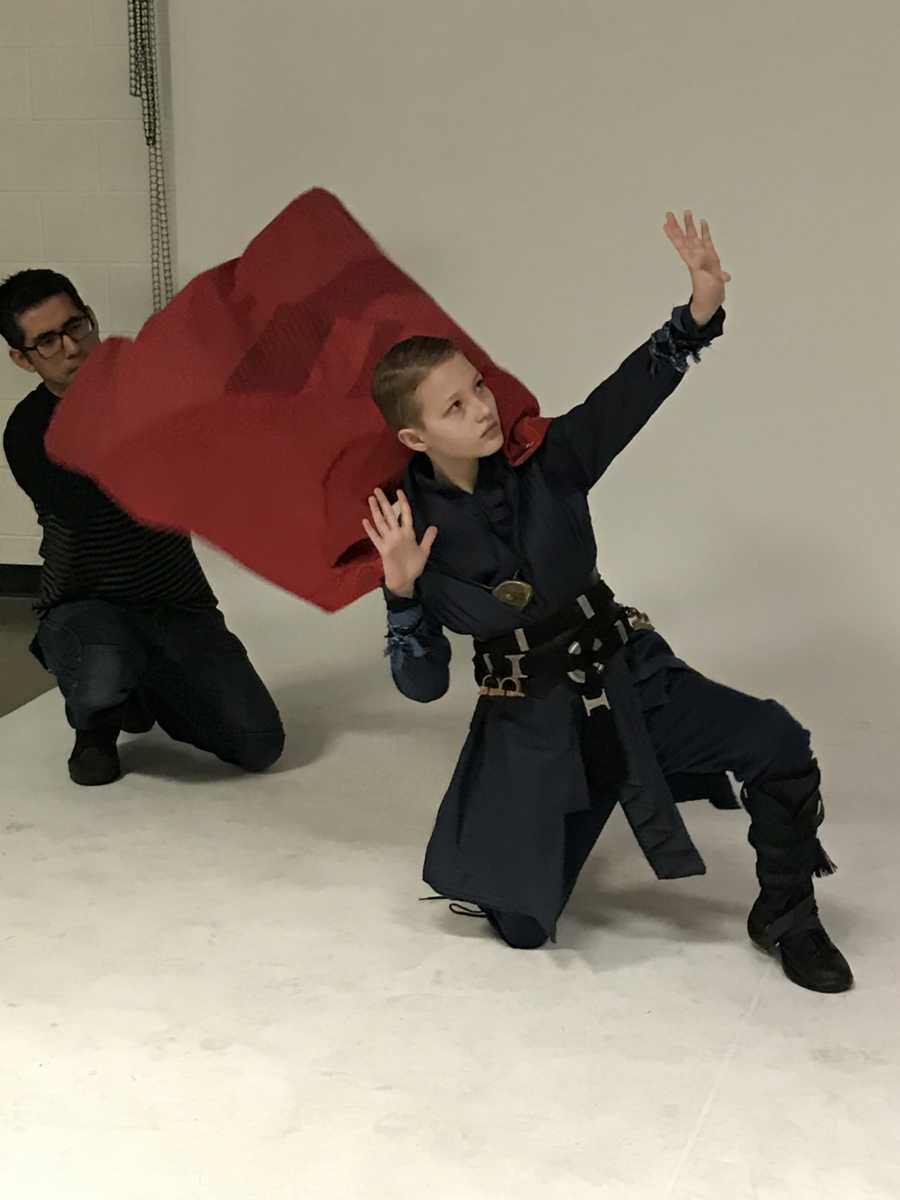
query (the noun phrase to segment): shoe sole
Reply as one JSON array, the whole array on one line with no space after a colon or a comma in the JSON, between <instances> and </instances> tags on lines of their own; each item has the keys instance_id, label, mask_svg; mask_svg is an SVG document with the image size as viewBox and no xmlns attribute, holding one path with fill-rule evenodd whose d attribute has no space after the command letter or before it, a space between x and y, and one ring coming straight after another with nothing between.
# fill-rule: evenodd
<instances>
[{"instance_id":1,"label":"shoe sole","mask_svg":"<svg viewBox=\"0 0 900 1200\"><path fill-rule=\"evenodd\" d=\"M122 772L120 768L115 774L101 778L92 778L80 779L75 777L70 770L69 775L70 780L79 787L90 787L105 786L119 781L122 777Z\"/></svg>"}]
</instances>

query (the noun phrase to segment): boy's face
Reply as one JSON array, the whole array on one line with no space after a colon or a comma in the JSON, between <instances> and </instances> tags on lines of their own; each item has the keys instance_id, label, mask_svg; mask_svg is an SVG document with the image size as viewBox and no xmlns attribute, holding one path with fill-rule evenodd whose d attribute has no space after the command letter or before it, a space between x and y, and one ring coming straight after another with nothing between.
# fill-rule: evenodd
<instances>
[{"instance_id":1,"label":"boy's face","mask_svg":"<svg viewBox=\"0 0 900 1200\"><path fill-rule=\"evenodd\" d=\"M504 444L504 436L499 422L495 398L478 370L461 354L457 353L453 357L433 368L417 389L415 398L419 411L418 427L399 431L400 440L409 448L440 459L471 460L495 454Z\"/></svg>"},{"instance_id":2,"label":"boy's face","mask_svg":"<svg viewBox=\"0 0 900 1200\"><path fill-rule=\"evenodd\" d=\"M54 395L62 395L91 350L97 345L98 335L92 315L81 310L66 293L61 293L48 299L19 315L18 323L25 346L32 349L10 351L10 356L21 368L39 375Z\"/></svg>"}]
</instances>

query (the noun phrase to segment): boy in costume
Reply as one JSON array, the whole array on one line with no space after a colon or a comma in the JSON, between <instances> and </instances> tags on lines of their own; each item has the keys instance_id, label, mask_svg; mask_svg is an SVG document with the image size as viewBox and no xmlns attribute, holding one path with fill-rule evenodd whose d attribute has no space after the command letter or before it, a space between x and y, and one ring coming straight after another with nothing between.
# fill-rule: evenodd
<instances>
[{"instance_id":1,"label":"boy in costume","mask_svg":"<svg viewBox=\"0 0 900 1200\"><path fill-rule=\"evenodd\" d=\"M372 395L387 424L413 456L395 505L376 489L363 527L381 557L388 612L388 645L393 679L402 693L422 703L438 699L448 687L450 648L444 629L473 636L475 677L480 694L460 759L438 813L424 864L424 878L441 896L474 904L509 946L534 949L555 936L556 924L582 867L616 802L620 803L649 862L659 878L679 878L706 871L676 808L676 801L704 797L721 807L736 807L725 771L741 781L761 890L747 920L750 937L761 948L779 954L786 976L799 985L822 992L844 992L853 982L849 965L825 932L818 914L812 879L835 870L816 837L823 815L819 771L806 730L776 701L756 699L707 679L679 659L642 613L619 604L596 570L596 546L586 496L616 456L682 381L691 359L723 333L726 282L707 224L686 213L683 228L671 212L663 228L690 271L693 296L580 405L549 423L532 455L514 467L500 452L505 441L494 396L477 368L449 339L417 336L400 341L377 363Z\"/></svg>"}]
</instances>

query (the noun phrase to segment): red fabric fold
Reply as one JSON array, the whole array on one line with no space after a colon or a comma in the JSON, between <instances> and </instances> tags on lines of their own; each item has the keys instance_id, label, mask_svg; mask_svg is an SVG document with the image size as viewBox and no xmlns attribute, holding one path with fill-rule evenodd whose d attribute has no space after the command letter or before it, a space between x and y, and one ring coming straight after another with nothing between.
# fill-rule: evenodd
<instances>
[{"instance_id":1,"label":"red fabric fold","mask_svg":"<svg viewBox=\"0 0 900 1200\"><path fill-rule=\"evenodd\" d=\"M372 488L398 482L409 455L383 423L369 392L375 362L396 342L415 333L450 337L479 366L497 396L509 460L517 465L537 449L549 423L526 387L496 364L414 281L389 261L333 194L316 188L298 197L250 243L242 255L199 275L148 321L136 339L109 338L94 349L60 402L45 442L51 458L91 477L127 511L146 524L197 533L262 576L326 610L335 611L379 585L381 564L360 526Z\"/></svg>"}]
</instances>

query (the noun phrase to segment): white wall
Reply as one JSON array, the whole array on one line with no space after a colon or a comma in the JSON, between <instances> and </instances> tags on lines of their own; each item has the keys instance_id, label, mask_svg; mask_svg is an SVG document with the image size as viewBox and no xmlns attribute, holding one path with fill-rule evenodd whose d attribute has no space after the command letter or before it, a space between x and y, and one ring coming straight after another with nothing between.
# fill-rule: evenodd
<instances>
[{"instance_id":1,"label":"white wall","mask_svg":"<svg viewBox=\"0 0 900 1200\"><path fill-rule=\"evenodd\" d=\"M24 267L49 266L66 273L98 315L104 333L135 333L151 311L146 150L140 118L140 101L129 97L126 0L0 0L0 279ZM0 563L38 563L39 532L30 502L19 490L0 454ZM38 381L9 362L4 342L0 356L0 425L4 424L12 408Z\"/></svg>"},{"instance_id":2,"label":"white wall","mask_svg":"<svg viewBox=\"0 0 900 1200\"><path fill-rule=\"evenodd\" d=\"M683 654L741 687L779 696L835 741L875 724L891 730L898 697L897 449L899 432L896 357L898 26L895 0L863 0L851 9L814 0L611 4L592 0L392 0L388 3L170 0L180 280L235 252L296 193L317 183L335 190L384 246L499 357L537 391L550 414L572 405L687 298L687 274L660 230L665 209L691 206L710 219L726 267L733 273L727 332L593 496L604 571L622 598L647 608ZM369 639L380 620L374 603L333 619L330 628Z\"/></svg>"}]
</instances>

